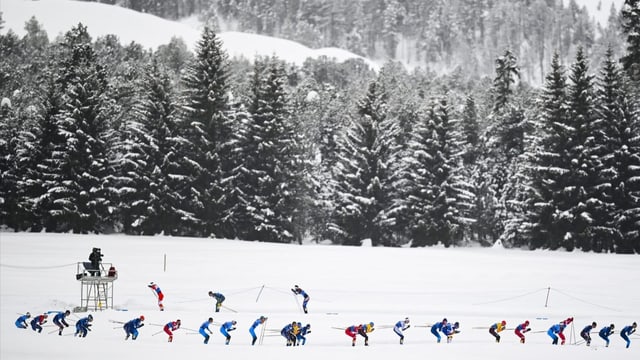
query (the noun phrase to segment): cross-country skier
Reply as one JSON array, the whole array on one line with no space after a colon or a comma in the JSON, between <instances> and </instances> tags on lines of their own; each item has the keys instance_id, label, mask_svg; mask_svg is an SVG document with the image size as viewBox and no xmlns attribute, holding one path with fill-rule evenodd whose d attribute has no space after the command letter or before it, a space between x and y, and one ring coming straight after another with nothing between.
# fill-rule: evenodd
<instances>
[{"instance_id":1,"label":"cross-country skier","mask_svg":"<svg viewBox=\"0 0 640 360\"><path fill-rule=\"evenodd\" d=\"M306 341L306 337L305 335L311 332L310 328L310 324L307 324L303 327L300 321L297 324L299 331L296 336L297 341L296 345L305 345Z\"/></svg>"},{"instance_id":2,"label":"cross-country skier","mask_svg":"<svg viewBox=\"0 0 640 360\"><path fill-rule=\"evenodd\" d=\"M16 327L22 329L26 329L28 328L27 319L28 319L32 316L31 315L28 311L26 314L22 315L16 319L15 323Z\"/></svg>"},{"instance_id":3,"label":"cross-country skier","mask_svg":"<svg viewBox=\"0 0 640 360\"><path fill-rule=\"evenodd\" d=\"M354 325L346 329L345 332L348 336L352 337L352 346L355 346L356 334L361 335L365 340L364 345L368 347L368 336L367 334L375 330L373 321L368 323L358 325Z\"/></svg>"},{"instance_id":4,"label":"cross-country skier","mask_svg":"<svg viewBox=\"0 0 640 360\"><path fill-rule=\"evenodd\" d=\"M45 313L40 315L33 318L30 323L32 330L36 331L39 333L43 332L42 331L42 325L47 322L48 314Z\"/></svg>"},{"instance_id":5,"label":"cross-country skier","mask_svg":"<svg viewBox=\"0 0 640 360\"><path fill-rule=\"evenodd\" d=\"M255 320L253 324L250 326L249 331L252 337L252 341L251 345L254 345L257 339L257 335L255 334L255 330L259 325L264 324L267 319L268 318L264 316L260 316L259 318Z\"/></svg>"},{"instance_id":6,"label":"cross-country skier","mask_svg":"<svg viewBox=\"0 0 640 360\"><path fill-rule=\"evenodd\" d=\"M566 344L565 343L565 337L563 333L564 329L566 328L566 324L564 320L558 324L556 324L549 328L548 332L547 333L553 340L552 344L555 345L559 344L558 343L558 338L562 339L561 344L562 345Z\"/></svg>"},{"instance_id":7,"label":"cross-country skier","mask_svg":"<svg viewBox=\"0 0 640 360\"><path fill-rule=\"evenodd\" d=\"M303 298L303 303L302 305L304 313L308 313L307 306L308 303L310 299L309 295L302 289L297 285L295 285L293 289L290 290L296 295L301 295Z\"/></svg>"},{"instance_id":8,"label":"cross-country skier","mask_svg":"<svg viewBox=\"0 0 640 360\"><path fill-rule=\"evenodd\" d=\"M142 327L145 325L142 323L145 319L146 318L142 315L129 321L123 325L123 328L126 334L125 340L128 340L131 335L132 339L132 340L136 340L139 334L138 330L137 329Z\"/></svg>"},{"instance_id":9,"label":"cross-country skier","mask_svg":"<svg viewBox=\"0 0 640 360\"><path fill-rule=\"evenodd\" d=\"M637 327L637 325L635 321L633 324L625 327L621 330L620 335L626 342L626 349L630 347L631 340L630 342L629 336L635 332Z\"/></svg>"},{"instance_id":10,"label":"cross-country skier","mask_svg":"<svg viewBox=\"0 0 640 360\"><path fill-rule=\"evenodd\" d=\"M410 321L408 317L407 317L403 320L398 321L395 325L394 324L393 330L400 338L399 342L402 345L404 341L404 336L403 331L408 329L409 327L410 329Z\"/></svg>"},{"instance_id":11,"label":"cross-country skier","mask_svg":"<svg viewBox=\"0 0 640 360\"><path fill-rule=\"evenodd\" d=\"M609 326L606 326L602 328L599 332L599 336L606 341L605 347L608 347L610 342L609 337L611 335L614 333L614 328L615 328L614 324L610 324Z\"/></svg>"},{"instance_id":12,"label":"cross-country skier","mask_svg":"<svg viewBox=\"0 0 640 360\"><path fill-rule=\"evenodd\" d=\"M71 311L67 310L63 312L61 311L52 311L47 313L54 313L56 314L53 319L53 323L59 327L58 335L62 336L62 332L64 328L69 326L69 325L66 321L66 317L70 315L70 312Z\"/></svg>"},{"instance_id":13,"label":"cross-country skier","mask_svg":"<svg viewBox=\"0 0 640 360\"><path fill-rule=\"evenodd\" d=\"M532 330L528 327L530 323L527 319L525 322L520 324L515 328L514 332L520 339L520 343L524 344L525 342L525 338L524 333L531 331Z\"/></svg>"},{"instance_id":14,"label":"cross-country skier","mask_svg":"<svg viewBox=\"0 0 640 360\"><path fill-rule=\"evenodd\" d=\"M295 321L290 324L288 324L284 327L283 328L280 333L287 340L286 345L287 346L294 346L296 342L296 337L299 329L297 327L297 322L295 322Z\"/></svg>"},{"instance_id":15,"label":"cross-country skier","mask_svg":"<svg viewBox=\"0 0 640 360\"><path fill-rule=\"evenodd\" d=\"M237 322L235 320L231 320L233 321L226 322L221 325L220 330L220 331L225 337L226 338L225 345L229 345L229 343L231 339L229 332L235 330Z\"/></svg>"},{"instance_id":16,"label":"cross-country skier","mask_svg":"<svg viewBox=\"0 0 640 360\"><path fill-rule=\"evenodd\" d=\"M172 342L173 338L173 331L175 331L179 329L181 324L181 320L177 319L176 321L171 321L164 325L163 331L169 335L168 340L168 342Z\"/></svg>"},{"instance_id":17,"label":"cross-country skier","mask_svg":"<svg viewBox=\"0 0 640 360\"><path fill-rule=\"evenodd\" d=\"M164 295L159 286L153 282L149 282L151 283L147 286L154 292L154 294L157 298L158 304L160 311L164 311L164 307L163 303Z\"/></svg>"},{"instance_id":18,"label":"cross-country skier","mask_svg":"<svg viewBox=\"0 0 640 360\"><path fill-rule=\"evenodd\" d=\"M86 337L88 332L88 331L92 330L89 328L93 325L89 323L93 322L93 317L90 313L87 317L82 318L76 322L76 326L75 324L76 330L74 336Z\"/></svg>"},{"instance_id":19,"label":"cross-country skier","mask_svg":"<svg viewBox=\"0 0 640 360\"><path fill-rule=\"evenodd\" d=\"M442 327L442 331L445 336L447 336L447 343L451 342L453 338L453 335L459 333L459 322L455 322L454 324L448 323Z\"/></svg>"},{"instance_id":20,"label":"cross-country skier","mask_svg":"<svg viewBox=\"0 0 640 360\"><path fill-rule=\"evenodd\" d=\"M204 344L208 344L208 342L210 338L210 334L212 334L212 332L209 328L209 327L213 322L213 318L209 317L208 320L203 323L202 324L199 329L199 333L204 337ZM209 334L206 333L208 332Z\"/></svg>"},{"instance_id":21,"label":"cross-country skier","mask_svg":"<svg viewBox=\"0 0 640 360\"><path fill-rule=\"evenodd\" d=\"M506 329L506 322L507 321L503 320L501 322L495 323L491 325L489 329L489 333L495 337L497 343L499 343L501 338L499 334L498 333Z\"/></svg>"},{"instance_id":22,"label":"cross-country skier","mask_svg":"<svg viewBox=\"0 0 640 360\"><path fill-rule=\"evenodd\" d=\"M437 332L442 332L442 328L447 324L447 319L445 318L440 322L438 322L434 324L431 328L431 333L437 338L437 342L440 343L441 339L441 337L439 333Z\"/></svg>"},{"instance_id":23,"label":"cross-country skier","mask_svg":"<svg viewBox=\"0 0 640 360\"><path fill-rule=\"evenodd\" d=\"M597 327L597 323L596 322L592 322L592 324L585 326L580 333L580 335L585 341L587 346L590 346L591 340L590 332L591 330L596 328Z\"/></svg>"},{"instance_id":24,"label":"cross-country skier","mask_svg":"<svg viewBox=\"0 0 640 360\"><path fill-rule=\"evenodd\" d=\"M215 312L219 312L223 302L225 301L225 297L223 294L216 292L209 291L208 294L208 295L216 300L215 308Z\"/></svg>"}]
</instances>

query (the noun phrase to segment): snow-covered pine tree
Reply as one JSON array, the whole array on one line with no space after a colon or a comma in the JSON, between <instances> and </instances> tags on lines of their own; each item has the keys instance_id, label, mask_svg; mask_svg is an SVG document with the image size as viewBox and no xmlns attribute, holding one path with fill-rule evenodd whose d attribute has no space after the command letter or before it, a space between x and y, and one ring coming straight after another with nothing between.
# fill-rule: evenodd
<instances>
[{"instance_id":1,"label":"snow-covered pine tree","mask_svg":"<svg viewBox=\"0 0 640 360\"><path fill-rule=\"evenodd\" d=\"M173 90L169 77L155 61L145 68L140 91L142 96L137 98L132 110L127 115L121 127L120 141L115 147L118 175L115 179L115 186L119 195L119 219L123 231L128 234L138 234L151 235L160 233L171 234L181 234L178 212L173 210L179 208L180 200L171 186L180 184L171 180L170 173L171 162L176 160L173 155L176 144L172 143L173 135L170 130L176 128L172 123L175 108Z\"/></svg>"},{"instance_id":2,"label":"snow-covered pine tree","mask_svg":"<svg viewBox=\"0 0 640 360\"><path fill-rule=\"evenodd\" d=\"M248 173L245 178L249 183L239 184L243 190L245 198L250 202L247 204L249 227L248 239L272 242L290 242L295 240L296 235L301 233L301 229L295 229L295 224L301 200L301 183L305 181L305 175L302 164L303 160L298 137L300 133L290 117L285 86L287 78L283 62L276 58L256 59L252 86L251 103L248 109L252 120L245 137L256 150L251 151L243 150L245 155L250 155L242 163Z\"/></svg>"},{"instance_id":3,"label":"snow-covered pine tree","mask_svg":"<svg viewBox=\"0 0 640 360\"><path fill-rule=\"evenodd\" d=\"M531 205L528 221L531 225L529 229L529 245L530 249L545 248L557 249L560 245L564 234L558 217L561 213L561 193L569 183L570 175L568 168L570 161L564 154L567 141L572 137L573 131L567 124L568 119L567 96L567 81L564 69L560 62L557 52L552 58L551 71L547 74L540 101L540 115L534 123L536 129L533 133L537 136L531 156L532 170L532 185L536 191L532 194Z\"/></svg>"},{"instance_id":4,"label":"snow-covered pine tree","mask_svg":"<svg viewBox=\"0 0 640 360\"><path fill-rule=\"evenodd\" d=\"M461 136L457 129L458 124L453 117L445 96L441 96L429 105L427 112L415 126L414 136L409 145L402 177L408 180L398 200L404 210L402 212L407 224L407 231L413 247L441 244L447 247L459 244L462 240L463 231L460 221L460 188L462 178L458 168L462 162L455 149L459 148Z\"/></svg>"},{"instance_id":5,"label":"snow-covered pine tree","mask_svg":"<svg viewBox=\"0 0 640 360\"><path fill-rule=\"evenodd\" d=\"M561 192L563 199L559 214L565 233L562 243L566 249L572 250L576 247L586 250L590 249L594 239L594 234L592 226L594 219L591 213L593 204L593 199L597 198L596 190L595 170L601 159L590 157L598 143L600 134L594 131L594 95L593 76L589 74L588 62L582 48L578 48L575 61L572 65L569 77L571 81L567 93L568 109L567 126L571 129L572 135L567 138L564 150L561 155L571 162L567 166L570 176L569 182Z\"/></svg>"},{"instance_id":6,"label":"snow-covered pine tree","mask_svg":"<svg viewBox=\"0 0 640 360\"><path fill-rule=\"evenodd\" d=\"M594 238L593 251L608 251L622 253L639 253L640 247L640 182L636 179L640 179L640 127L638 110L633 108L632 102L629 97L629 90L622 73L614 60L612 51L608 50L598 78L596 121L602 134L600 146L592 156L599 156L602 160L595 173L599 182L596 193L599 207L596 219L599 237Z\"/></svg>"},{"instance_id":7,"label":"snow-covered pine tree","mask_svg":"<svg viewBox=\"0 0 640 360\"><path fill-rule=\"evenodd\" d=\"M627 49L626 53L621 60L624 69L630 78L637 83L640 82L640 0L625 0L621 13L622 27L627 36Z\"/></svg>"},{"instance_id":8,"label":"snow-covered pine tree","mask_svg":"<svg viewBox=\"0 0 640 360\"><path fill-rule=\"evenodd\" d=\"M17 228L17 220L16 215L18 208L18 199L15 189L19 178L16 173L15 169L16 165L16 137L20 130L17 119L17 116L8 98L4 98L0 97L0 220L0 225L5 225L11 228Z\"/></svg>"},{"instance_id":9,"label":"snow-covered pine tree","mask_svg":"<svg viewBox=\"0 0 640 360\"><path fill-rule=\"evenodd\" d=\"M520 73L515 57L508 48L502 56L498 57L495 62L495 75L491 92L493 99L492 111L489 116L489 125L486 130L486 150L482 161L483 184L478 188L483 191L478 193L479 207L483 209L483 213L479 215L485 229L484 233L492 238L491 243L503 235L505 224L513 214L509 206L510 201L516 196L516 186L509 181L516 181L516 175L513 171L519 168L513 164L522 153L524 149L524 139L527 122L522 106L517 102L515 85Z\"/></svg>"},{"instance_id":10,"label":"snow-covered pine tree","mask_svg":"<svg viewBox=\"0 0 640 360\"><path fill-rule=\"evenodd\" d=\"M112 205L109 184L106 180L112 173L108 160L108 151L110 147L105 141L108 129L105 113L107 100L104 96L107 84L104 70L97 63L86 26L79 24L65 34L63 42L64 56L61 62L62 70L57 82L63 91L61 111L55 116L59 132L65 139L64 143L57 144L53 152L54 170L57 180L46 184L46 190L50 198L51 206L47 213L55 223L55 228L47 229L53 231L72 231L77 233L98 232L106 230L111 224Z\"/></svg>"},{"instance_id":11,"label":"snow-covered pine tree","mask_svg":"<svg viewBox=\"0 0 640 360\"><path fill-rule=\"evenodd\" d=\"M232 166L226 166L225 161L229 160L229 155L226 151L226 145L231 138L232 132L228 122L228 70L227 55L222 48L222 42L211 29L205 28L197 45L195 59L187 69L182 80L183 92L178 116L180 123L180 135L184 140L179 158L182 158L183 181L187 184L186 192L182 194L186 207L182 209L182 218L185 223L187 233L194 235L224 237L222 220L226 210L225 195L226 190L223 183L225 172Z\"/></svg>"},{"instance_id":12,"label":"snow-covered pine tree","mask_svg":"<svg viewBox=\"0 0 640 360\"><path fill-rule=\"evenodd\" d=\"M360 245L363 240L370 239L373 246L382 245L393 245L392 230L394 219L390 217L388 212L392 205L393 193L392 182L393 184L392 168L398 154L395 142L398 130L395 122L387 118L386 90L376 80L370 83L368 92L358 105L358 113L353 115L352 122L338 142L339 157L333 175L334 204L335 208L329 230L335 234L336 241L344 245Z\"/></svg>"}]
</instances>

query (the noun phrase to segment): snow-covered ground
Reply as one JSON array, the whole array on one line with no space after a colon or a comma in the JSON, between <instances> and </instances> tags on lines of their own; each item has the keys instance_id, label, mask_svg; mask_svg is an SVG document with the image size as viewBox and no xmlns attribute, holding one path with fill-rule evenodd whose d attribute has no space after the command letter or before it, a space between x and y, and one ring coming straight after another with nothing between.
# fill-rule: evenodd
<instances>
[{"instance_id":1,"label":"snow-covered ground","mask_svg":"<svg viewBox=\"0 0 640 360\"><path fill-rule=\"evenodd\" d=\"M201 37L201 30L197 28L197 23L184 23L166 20L153 15L138 12L121 7L92 2L61 0L43 0L39 1L23 0L0 0L0 11L5 22L3 32L10 29L20 36L25 34L25 23L34 15L48 33L50 39L65 33L80 22L86 26L93 38L111 34L117 35L123 45L135 42L155 50L158 46L168 44L173 37L182 38L191 50L195 49L195 45ZM354 58L363 59L372 69L379 69L379 64L345 50L333 48L312 49L294 41L253 34L237 32L223 32L218 34L223 42L223 47L231 57L245 58L252 61L256 55L267 56L277 55L281 59L301 66L307 58L317 58L323 56L335 59L339 62Z\"/></svg>"},{"instance_id":2,"label":"snow-covered ground","mask_svg":"<svg viewBox=\"0 0 640 360\"><path fill-rule=\"evenodd\" d=\"M592 346L576 345L553 346L545 332L552 324L573 315L576 329L567 328L568 343L574 343L580 329L595 320L599 329L612 322L617 330L640 319L640 256L473 248L390 248L348 247L308 244L302 246L223 240L168 237L131 237L120 235L95 235L0 233L0 360L22 359L74 360L132 358L167 359L201 359L222 356L226 359L341 359L352 358L389 359L393 358L512 359L637 359L640 353L640 336L634 334L629 350L616 332L608 349L595 333ZM20 313L72 309L80 304L80 282L76 280L76 263L86 261L92 247L101 247L105 263L113 263L120 274L114 285L114 309L88 312L95 317L93 329L85 339L72 337L73 328L66 329L63 336L56 335L54 326L45 327L41 334L13 326ZM201 335L191 332L212 315L216 323L235 320L239 323L228 347L215 325L211 342L204 346ZM288 349L277 331L294 320L313 326L306 345ZM532 325L525 344L520 344L511 329L502 333L502 343L495 343L488 331L489 324L505 319L509 329L528 319ZM461 331L450 344L436 342L426 326L444 318L461 323ZM377 328L370 336L370 346L364 347L361 337L354 348L340 327L373 321ZM126 321L143 314L147 318L137 341L124 341L124 331L114 321ZM263 345L251 346L248 327L260 314L268 317ZM309 314L303 314L290 288L297 283L310 294ZM403 346L388 326L408 316L412 321ZM210 290L223 292L227 298L225 305L236 311L213 312L213 300L206 295ZM159 312L148 282L157 282L165 294L166 311ZM177 331L172 344L158 326L180 318L183 328ZM70 317L73 321L87 314L78 312Z\"/></svg>"}]
</instances>

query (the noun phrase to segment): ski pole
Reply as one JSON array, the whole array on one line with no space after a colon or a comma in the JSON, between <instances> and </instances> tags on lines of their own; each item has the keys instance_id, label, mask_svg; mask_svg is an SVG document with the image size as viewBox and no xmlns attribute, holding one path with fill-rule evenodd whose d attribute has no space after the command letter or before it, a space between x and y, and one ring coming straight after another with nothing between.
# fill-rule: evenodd
<instances>
[{"instance_id":1,"label":"ski pole","mask_svg":"<svg viewBox=\"0 0 640 360\"><path fill-rule=\"evenodd\" d=\"M261 326L261 331L259 341L259 345L262 345L263 343L264 335L265 337L266 320L265 321L262 327Z\"/></svg>"},{"instance_id":2,"label":"ski pole","mask_svg":"<svg viewBox=\"0 0 640 360\"><path fill-rule=\"evenodd\" d=\"M231 311L235 313L239 312L235 310L224 305L221 305L221 307Z\"/></svg>"},{"instance_id":3,"label":"ski pole","mask_svg":"<svg viewBox=\"0 0 640 360\"><path fill-rule=\"evenodd\" d=\"M159 331L155 333L152 334L152 336L158 335L159 334L163 332L164 332L164 330L160 330L162 331Z\"/></svg>"},{"instance_id":4,"label":"ski pole","mask_svg":"<svg viewBox=\"0 0 640 360\"><path fill-rule=\"evenodd\" d=\"M298 309L299 308L303 313L304 311L301 306L297 296L294 292L293 295L296 301Z\"/></svg>"}]
</instances>

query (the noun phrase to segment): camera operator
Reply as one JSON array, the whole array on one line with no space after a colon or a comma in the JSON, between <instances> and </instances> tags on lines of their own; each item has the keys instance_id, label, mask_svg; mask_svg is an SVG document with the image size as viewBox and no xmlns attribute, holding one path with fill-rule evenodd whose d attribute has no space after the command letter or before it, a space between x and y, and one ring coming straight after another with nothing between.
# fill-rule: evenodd
<instances>
[{"instance_id":1,"label":"camera operator","mask_svg":"<svg viewBox=\"0 0 640 360\"><path fill-rule=\"evenodd\" d=\"M99 276L100 274L100 264L102 260L103 254L101 254L101 249L99 248L93 248L91 254L89 255L89 259L91 263L91 268L90 272L92 276Z\"/></svg>"}]
</instances>

